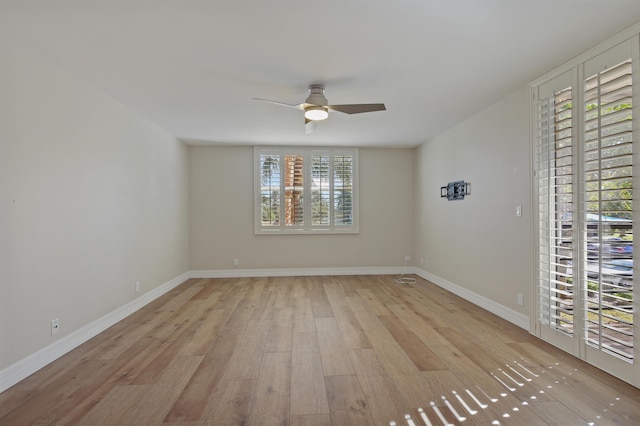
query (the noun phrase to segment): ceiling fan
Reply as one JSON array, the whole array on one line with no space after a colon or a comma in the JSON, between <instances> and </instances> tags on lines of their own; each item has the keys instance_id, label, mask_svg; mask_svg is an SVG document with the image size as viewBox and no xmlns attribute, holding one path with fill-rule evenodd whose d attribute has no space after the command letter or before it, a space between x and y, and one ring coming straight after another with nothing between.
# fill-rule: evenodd
<instances>
[{"instance_id":1,"label":"ceiling fan","mask_svg":"<svg viewBox=\"0 0 640 426\"><path fill-rule=\"evenodd\" d=\"M354 114L386 110L384 103L363 104L355 104L329 105L327 99L324 95L324 86L319 84L313 84L309 86L309 95L303 103L297 104L291 104L260 98L254 98L252 99L303 110L305 119L305 133L309 134L313 132L315 126L315 122L323 120L327 118L330 111L336 111L348 114Z\"/></svg>"}]
</instances>

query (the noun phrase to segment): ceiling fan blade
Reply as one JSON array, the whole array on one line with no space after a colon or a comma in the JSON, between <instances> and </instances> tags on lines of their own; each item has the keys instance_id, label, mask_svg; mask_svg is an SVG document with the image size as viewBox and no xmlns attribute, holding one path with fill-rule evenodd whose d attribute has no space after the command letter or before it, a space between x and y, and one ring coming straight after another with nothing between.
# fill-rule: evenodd
<instances>
[{"instance_id":1,"label":"ceiling fan blade","mask_svg":"<svg viewBox=\"0 0 640 426\"><path fill-rule=\"evenodd\" d=\"M304 110L304 103L300 104L289 104L277 101L270 100L261 98L253 98L251 99L269 103L271 103L277 105L284 106L292 108Z\"/></svg>"},{"instance_id":2,"label":"ceiling fan blade","mask_svg":"<svg viewBox=\"0 0 640 426\"><path fill-rule=\"evenodd\" d=\"M354 114L370 112L381 111L386 110L385 104L381 103L374 104L356 104L334 105L327 105L326 107L331 110L342 112L348 114Z\"/></svg>"},{"instance_id":3,"label":"ceiling fan blade","mask_svg":"<svg viewBox=\"0 0 640 426\"><path fill-rule=\"evenodd\" d=\"M305 134L312 134L315 129L315 122L312 120L310 120L305 117Z\"/></svg>"}]
</instances>

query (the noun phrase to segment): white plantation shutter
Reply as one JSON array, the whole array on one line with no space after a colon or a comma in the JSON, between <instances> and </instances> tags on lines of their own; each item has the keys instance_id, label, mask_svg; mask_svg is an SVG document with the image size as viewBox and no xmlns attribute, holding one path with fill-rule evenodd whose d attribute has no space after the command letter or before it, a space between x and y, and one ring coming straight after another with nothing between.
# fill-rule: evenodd
<instances>
[{"instance_id":1,"label":"white plantation shutter","mask_svg":"<svg viewBox=\"0 0 640 426\"><path fill-rule=\"evenodd\" d=\"M333 164L334 188L333 192L334 196L333 204L334 208L334 219L336 224L345 225L351 225L353 220L353 175L352 171L354 167L354 161L353 156L347 155L335 155Z\"/></svg>"},{"instance_id":2,"label":"white plantation shutter","mask_svg":"<svg viewBox=\"0 0 640 426\"><path fill-rule=\"evenodd\" d=\"M305 217L304 210L305 187L304 158L304 154L300 152L283 154L283 172L281 176L281 182L284 188L284 195L283 199L284 205L284 218L283 225L286 227L294 228L303 226Z\"/></svg>"},{"instance_id":3,"label":"white plantation shutter","mask_svg":"<svg viewBox=\"0 0 640 426\"><path fill-rule=\"evenodd\" d=\"M357 214L357 149L268 148L256 147L254 151L256 176L255 183L255 233L260 234L287 233L358 233Z\"/></svg>"},{"instance_id":4,"label":"white plantation shutter","mask_svg":"<svg viewBox=\"0 0 640 426\"><path fill-rule=\"evenodd\" d=\"M630 57L587 77L584 83L584 179L585 183L583 232L587 243L585 254L587 260L583 275L586 289L584 295L586 339L589 345L612 353L627 360L633 360L633 208L632 185L633 181L632 84L632 61Z\"/></svg>"},{"instance_id":5,"label":"white plantation shutter","mask_svg":"<svg viewBox=\"0 0 640 426\"><path fill-rule=\"evenodd\" d=\"M330 220L331 186L330 153L318 153L314 152L311 156L311 179L312 225L317 226L329 226Z\"/></svg>"},{"instance_id":6,"label":"white plantation shutter","mask_svg":"<svg viewBox=\"0 0 640 426\"><path fill-rule=\"evenodd\" d=\"M263 153L259 155L258 163L260 168L257 172L257 177L259 181L259 196L261 200L260 204L260 223L264 226L276 226L280 224L281 208L280 204L281 196L280 168L281 166L280 155L276 153Z\"/></svg>"},{"instance_id":7,"label":"white plantation shutter","mask_svg":"<svg viewBox=\"0 0 640 426\"><path fill-rule=\"evenodd\" d=\"M572 144L572 113L573 107L571 86L564 87L566 78L557 82L559 89L549 91L537 102L536 165L538 236L538 318L541 323L571 336L574 332L573 301L574 288L572 271L573 221L573 174L574 152Z\"/></svg>"}]
</instances>

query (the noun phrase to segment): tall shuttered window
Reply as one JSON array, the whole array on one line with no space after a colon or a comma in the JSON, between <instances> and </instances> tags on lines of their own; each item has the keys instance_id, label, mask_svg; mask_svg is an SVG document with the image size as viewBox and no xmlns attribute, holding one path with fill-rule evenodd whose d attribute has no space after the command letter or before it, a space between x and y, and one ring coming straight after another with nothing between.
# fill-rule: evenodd
<instances>
[{"instance_id":1,"label":"tall shuttered window","mask_svg":"<svg viewBox=\"0 0 640 426\"><path fill-rule=\"evenodd\" d=\"M585 285L583 305L585 309L585 334L588 344L629 360L633 359L633 196L632 70L632 62L630 58L587 77L584 81L584 97L583 101L584 129L583 143L584 157L583 168L584 184L583 231L586 240L583 278Z\"/></svg>"},{"instance_id":2,"label":"tall shuttered window","mask_svg":"<svg viewBox=\"0 0 640 426\"><path fill-rule=\"evenodd\" d=\"M293 234L316 233L358 233L357 212L357 167L358 153L357 149L270 148L256 147L254 151L256 177L255 182L255 233L260 234L277 234L286 233Z\"/></svg>"},{"instance_id":3,"label":"tall shuttered window","mask_svg":"<svg viewBox=\"0 0 640 426\"><path fill-rule=\"evenodd\" d=\"M638 151L637 118L633 105L638 96L633 86L637 78L640 59L640 36L636 36L575 64L575 67L532 86L533 106L534 175L536 251L536 335L623 379L640 387L640 369L637 362L638 350L634 344L634 336L639 331L634 319L634 301L639 297L634 279L634 224L640 217L634 212L633 189L640 181L633 153Z\"/></svg>"}]
</instances>

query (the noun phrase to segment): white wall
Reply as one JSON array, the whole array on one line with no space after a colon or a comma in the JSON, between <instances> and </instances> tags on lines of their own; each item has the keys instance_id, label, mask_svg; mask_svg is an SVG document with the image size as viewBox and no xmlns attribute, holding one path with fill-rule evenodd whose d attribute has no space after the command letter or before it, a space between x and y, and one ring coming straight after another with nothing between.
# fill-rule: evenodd
<instances>
[{"instance_id":1,"label":"white wall","mask_svg":"<svg viewBox=\"0 0 640 426\"><path fill-rule=\"evenodd\" d=\"M191 270L233 269L232 259L238 258L242 269L367 267L401 267L404 256L411 255L414 247L413 230L413 158L415 151L411 149L360 149L359 157L360 171L360 233L356 235L254 235L253 202L253 147L209 147L191 146L189 150L191 247Z\"/></svg>"},{"instance_id":2,"label":"white wall","mask_svg":"<svg viewBox=\"0 0 640 426\"><path fill-rule=\"evenodd\" d=\"M527 87L523 88L421 146L417 151L415 183L416 187L416 254L418 266L429 273L524 315L529 315L530 291L530 225L529 104ZM465 180L471 183L471 194L461 201L448 201L440 196L440 187L457 180ZM515 217L515 205L523 205L523 218ZM525 306L517 306L517 293L525 294ZM425 264L420 265L419 258L424 257Z\"/></svg>"},{"instance_id":3,"label":"white wall","mask_svg":"<svg viewBox=\"0 0 640 426\"><path fill-rule=\"evenodd\" d=\"M24 47L4 37L0 37L0 201L0 371L188 270L188 163L186 146L128 109ZM55 337L50 334L50 320L60 318L61 330ZM139 279L143 291L135 294L134 285Z\"/></svg>"}]
</instances>

